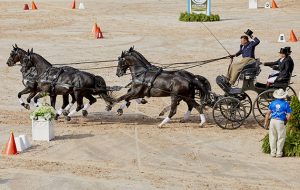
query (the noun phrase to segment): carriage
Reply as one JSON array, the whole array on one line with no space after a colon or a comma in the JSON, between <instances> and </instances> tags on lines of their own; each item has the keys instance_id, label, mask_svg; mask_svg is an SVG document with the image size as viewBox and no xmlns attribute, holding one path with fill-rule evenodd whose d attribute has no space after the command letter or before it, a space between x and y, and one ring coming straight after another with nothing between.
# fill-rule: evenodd
<instances>
[{"instance_id":1,"label":"carriage","mask_svg":"<svg viewBox=\"0 0 300 190\"><path fill-rule=\"evenodd\" d=\"M206 121L203 112L204 105L212 108L212 112L215 123L220 127L224 129L234 129L239 128L252 113L259 125L263 127L265 114L267 113L269 103L273 100L273 91L281 87L288 92L288 101L296 94L294 90L290 85L290 81L281 82L277 82L272 85L268 85L256 82L256 78L260 73L260 67L261 63L258 59L254 62L244 67L240 73L238 81L242 81L242 87L230 87L223 76L218 76L216 82L224 92L222 96L211 91L211 87L209 81L204 77L190 73L186 69L205 64L215 61L228 58L228 56L220 58L203 61L199 64L199 62L190 62L194 65L179 70L169 71L163 71L163 68L157 67L151 64L138 52L131 48L126 53L122 52L121 57L118 59L117 76L121 76L126 75L126 70L131 66L132 83L127 93L116 100L112 99L107 92L119 90L120 88L107 87L103 78L68 67L55 68L38 54L33 54L28 49L27 56L25 51L16 46L12 51L7 63L9 66L13 66L19 61L23 62L21 72L23 68L39 67L37 68L47 79L49 76L49 68L59 72L54 72L54 80L46 83L42 81L32 81L36 83L46 84L48 88L53 95L50 97L52 106L55 107L56 95L59 95L55 87L63 87L63 90L69 90L63 94L64 103L58 115L63 111L68 111L76 100L77 102L77 108L66 115L67 119L70 120L70 116L82 109L85 117L87 114L87 108L95 102L95 98L91 94L99 94L105 101L111 110L111 105L115 102L120 102L125 100L128 104L130 100L146 96L151 97L162 97L171 96L170 115L159 125L161 126L168 122L171 117L175 115L177 106L181 100L185 101L188 106L188 114L194 108L199 112L201 120L200 126ZM74 77L78 77L79 72L83 77L88 78L92 81L81 88L75 85L73 95L80 93L78 97L73 98L69 105L68 94L73 94L69 92L74 87L66 87L64 82L59 83L56 78L61 76L62 71L66 72L66 76L71 77L70 73L75 72ZM26 107L21 98L21 94L31 93L27 99L28 104L35 95L34 102L36 103L41 93L36 96L38 89L34 86L26 84L25 89L18 94L19 99L22 106ZM253 91L258 94L253 103L246 91ZM89 103L83 105L82 98L90 99ZM199 94L200 104L193 100L196 98L195 94ZM164 78L155 83L162 74ZM176 82L177 86L170 86L175 84ZM187 63L178 63L185 65Z\"/></svg>"},{"instance_id":2,"label":"carriage","mask_svg":"<svg viewBox=\"0 0 300 190\"><path fill-rule=\"evenodd\" d=\"M213 109L213 117L216 124L220 127L224 129L235 129L239 128L250 115L252 113L257 123L262 127L264 127L264 119L267 112L269 103L274 100L273 96L273 92L277 89L282 88L288 92L287 100L290 101L292 96L296 96L296 92L290 85L290 80L282 82L276 82L271 85L256 82L256 77L260 74L261 70L260 66L261 64L260 60L256 58L255 62L254 62L245 66L240 73L238 79L238 83L242 80L242 87L230 87L226 82L224 76L218 76L216 80L217 83L221 88L224 92L224 95L217 95L211 92L211 101L210 105ZM256 98L253 103L250 97L247 93L247 91L253 91L258 94Z\"/></svg>"}]
</instances>

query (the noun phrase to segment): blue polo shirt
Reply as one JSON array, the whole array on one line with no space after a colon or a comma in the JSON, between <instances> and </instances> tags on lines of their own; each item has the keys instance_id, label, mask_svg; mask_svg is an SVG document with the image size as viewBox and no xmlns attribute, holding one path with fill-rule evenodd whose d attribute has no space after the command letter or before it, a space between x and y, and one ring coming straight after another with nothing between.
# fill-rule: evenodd
<instances>
[{"instance_id":1,"label":"blue polo shirt","mask_svg":"<svg viewBox=\"0 0 300 190\"><path fill-rule=\"evenodd\" d=\"M292 112L292 111L288 102L283 99L275 99L269 106L269 110L271 110L271 119L276 119L280 120L285 121L287 120L286 116L288 116L286 115Z\"/></svg>"}]
</instances>

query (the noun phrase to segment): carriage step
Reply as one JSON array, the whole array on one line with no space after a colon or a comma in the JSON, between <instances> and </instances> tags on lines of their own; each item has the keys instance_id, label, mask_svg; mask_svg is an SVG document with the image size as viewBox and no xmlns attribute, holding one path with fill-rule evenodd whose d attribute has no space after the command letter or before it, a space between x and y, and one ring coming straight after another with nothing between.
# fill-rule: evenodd
<instances>
[{"instance_id":1,"label":"carriage step","mask_svg":"<svg viewBox=\"0 0 300 190\"><path fill-rule=\"evenodd\" d=\"M243 92L241 88L230 88L230 91L228 93L231 95L241 94Z\"/></svg>"}]
</instances>

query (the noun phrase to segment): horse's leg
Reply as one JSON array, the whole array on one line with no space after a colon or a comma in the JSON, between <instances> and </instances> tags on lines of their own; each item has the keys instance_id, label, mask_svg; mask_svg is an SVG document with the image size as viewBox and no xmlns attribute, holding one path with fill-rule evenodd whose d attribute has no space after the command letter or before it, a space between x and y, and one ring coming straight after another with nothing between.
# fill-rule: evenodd
<instances>
[{"instance_id":1,"label":"horse's leg","mask_svg":"<svg viewBox=\"0 0 300 190\"><path fill-rule=\"evenodd\" d=\"M72 100L70 104L69 101L69 96L64 97L66 98L66 106L63 111L63 115L66 116L70 113L70 110L76 101L76 99L74 93L72 93L74 92L70 93Z\"/></svg>"},{"instance_id":2,"label":"horse's leg","mask_svg":"<svg viewBox=\"0 0 300 190\"><path fill-rule=\"evenodd\" d=\"M191 101L188 101L184 99L184 100L186 103L188 107L188 109L186 113L185 112L184 117L182 121L183 122L185 122L189 120L191 113L191 112L193 108L193 104L191 103L189 102Z\"/></svg>"},{"instance_id":3,"label":"horse's leg","mask_svg":"<svg viewBox=\"0 0 300 190\"><path fill-rule=\"evenodd\" d=\"M131 103L130 101L125 101L120 107L117 111L117 113L119 116L123 114L123 111L124 109L129 107Z\"/></svg>"},{"instance_id":4,"label":"horse's leg","mask_svg":"<svg viewBox=\"0 0 300 190\"><path fill-rule=\"evenodd\" d=\"M87 109L93 104L97 101L96 98L95 98L90 94L86 95L85 94L85 99L86 97L89 101L89 102L85 104L82 110L82 114L85 118L88 114L88 113Z\"/></svg>"},{"instance_id":5,"label":"horse's leg","mask_svg":"<svg viewBox=\"0 0 300 190\"><path fill-rule=\"evenodd\" d=\"M43 97L43 93L38 93L34 98L34 104L37 108L39 106L38 101L39 99Z\"/></svg>"},{"instance_id":6,"label":"horse's leg","mask_svg":"<svg viewBox=\"0 0 300 190\"><path fill-rule=\"evenodd\" d=\"M51 106L55 109L57 95L50 95L50 100ZM56 110L56 114L55 119L56 121L60 115L61 115L62 111L61 107L60 109Z\"/></svg>"},{"instance_id":7,"label":"horse's leg","mask_svg":"<svg viewBox=\"0 0 300 190\"><path fill-rule=\"evenodd\" d=\"M130 100L135 99L134 96L135 95L137 94L135 90L131 90L130 92L126 92L128 93L120 97L115 101L120 102L122 101L125 100L128 102Z\"/></svg>"},{"instance_id":8,"label":"horse's leg","mask_svg":"<svg viewBox=\"0 0 300 190\"><path fill-rule=\"evenodd\" d=\"M172 95L171 98L171 109L169 113L168 117L165 118L159 125L159 127L161 127L171 120L171 118L175 115L177 110L177 106L181 100L178 96L174 95Z\"/></svg>"},{"instance_id":9,"label":"horse's leg","mask_svg":"<svg viewBox=\"0 0 300 190\"><path fill-rule=\"evenodd\" d=\"M32 89L30 87L26 87L26 88L22 90L22 91L18 93L18 98L21 105L22 106L27 109L31 109L30 108L29 104L25 104L22 98L22 95L30 93Z\"/></svg>"},{"instance_id":10,"label":"horse's leg","mask_svg":"<svg viewBox=\"0 0 300 190\"><path fill-rule=\"evenodd\" d=\"M77 104L77 108L76 109L71 111L66 117L66 118L69 122L71 120L71 116L75 114L75 113L79 111L84 107L83 102L83 94L82 96L81 92L76 91L74 94L76 99Z\"/></svg>"},{"instance_id":11,"label":"horse's leg","mask_svg":"<svg viewBox=\"0 0 300 190\"><path fill-rule=\"evenodd\" d=\"M117 111L118 113L118 115L122 115L123 114L123 110L126 108L130 108L128 107L132 104L131 103L130 101L125 101L125 103L123 103ZM136 99L132 99L138 103L136 104L146 104L147 102L148 101L142 98L138 98Z\"/></svg>"},{"instance_id":12,"label":"horse's leg","mask_svg":"<svg viewBox=\"0 0 300 190\"><path fill-rule=\"evenodd\" d=\"M30 104L34 106L35 106L33 100L32 99L37 93L37 91L33 91L35 92L31 92L27 98L26 100L28 104Z\"/></svg>"},{"instance_id":13,"label":"horse's leg","mask_svg":"<svg viewBox=\"0 0 300 190\"><path fill-rule=\"evenodd\" d=\"M199 105L194 99L188 98L190 99L186 99L186 102L190 102L187 104L189 104L193 105L193 109L194 108L199 112L200 116L200 124L199 124L201 128L204 124L205 124L206 120L203 110L204 106L203 105Z\"/></svg>"},{"instance_id":14,"label":"horse's leg","mask_svg":"<svg viewBox=\"0 0 300 190\"><path fill-rule=\"evenodd\" d=\"M66 94L62 95L63 99L63 103L61 107L61 110L64 111L65 109L69 104L69 94Z\"/></svg>"},{"instance_id":15,"label":"horse's leg","mask_svg":"<svg viewBox=\"0 0 300 190\"><path fill-rule=\"evenodd\" d=\"M164 114L171 110L171 105L168 106L164 107L163 110L159 113L159 117L160 116L166 115Z\"/></svg>"}]
</instances>

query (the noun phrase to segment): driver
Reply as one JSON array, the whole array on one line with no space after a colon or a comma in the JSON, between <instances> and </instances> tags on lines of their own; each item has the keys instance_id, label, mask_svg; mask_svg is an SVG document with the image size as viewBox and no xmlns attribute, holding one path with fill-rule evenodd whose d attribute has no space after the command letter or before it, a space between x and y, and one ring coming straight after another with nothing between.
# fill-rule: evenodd
<instances>
[{"instance_id":1,"label":"driver","mask_svg":"<svg viewBox=\"0 0 300 190\"><path fill-rule=\"evenodd\" d=\"M260 40L256 37L253 36L253 32L252 31L248 29L245 33L246 35L241 36L241 41L240 50L234 55L230 55L230 58L237 57L240 55L242 55L242 59L238 62L231 64L228 70L227 79L230 85L234 85L234 84L236 81L241 70L247 65L254 62L255 60L255 48L260 42ZM252 40L253 38L253 41L249 41L248 35Z\"/></svg>"},{"instance_id":2,"label":"driver","mask_svg":"<svg viewBox=\"0 0 300 190\"><path fill-rule=\"evenodd\" d=\"M267 84L272 84L276 82L288 82L290 79L291 78L294 67L294 63L293 60L290 55L291 53L292 52L290 47L284 47L286 48L281 48L279 54L280 54L280 58L277 61L273 62L265 62L264 65L272 67L273 69L267 81L269 83Z\"/></svg>"}]
</instances>

